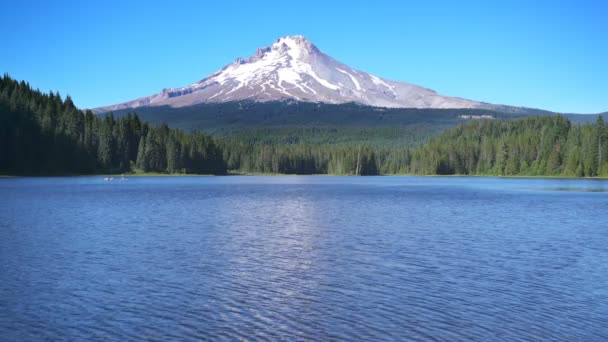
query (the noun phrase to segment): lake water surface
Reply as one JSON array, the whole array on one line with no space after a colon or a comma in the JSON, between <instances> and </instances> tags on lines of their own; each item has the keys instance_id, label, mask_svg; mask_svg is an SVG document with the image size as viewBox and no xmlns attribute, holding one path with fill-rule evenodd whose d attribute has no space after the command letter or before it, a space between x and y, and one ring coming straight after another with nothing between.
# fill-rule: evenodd
<instances>
[{"instance_id":1,"label":"lake water surface","mask_svg":"<svg viewBox=\"0 0 608 342\"><path fill-rule=\"evenodd\" d=\"M0 341L55 339L82 340L168 339L355 340L608 340L608 181L437 177L144 177L106 183L102 177L0 179Z\"/></svg>"}]
</instances>

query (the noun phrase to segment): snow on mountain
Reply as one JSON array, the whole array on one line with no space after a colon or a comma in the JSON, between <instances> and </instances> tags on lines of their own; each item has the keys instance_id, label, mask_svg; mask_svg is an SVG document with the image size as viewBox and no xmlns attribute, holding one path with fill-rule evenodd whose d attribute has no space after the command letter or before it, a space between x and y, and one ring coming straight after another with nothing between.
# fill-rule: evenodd
<instances>
[{"instance_id":1,"label":"snow on mountain","mask_svg":"<svg viewBox=\"0 0 608 342\"><path fill-rule=\"evenodd\" d=\"M164 89L161 93L120 104L98 108L94 111L101 112L147 106L160 106L183 107L203 103L251 100L256 101L272 101L291 100L307 102L338 103L354 102L366 105L382 107L413 108L484 108L484 104L464 99L439 95L435 91L412 84L387 80L352 68L323 53L313 44L302 36L286 36L279 39L269 47L261 48L252 56L246 59L239 58L230 64L200 81L184 87Z\"/></svg>"}]
</instances>

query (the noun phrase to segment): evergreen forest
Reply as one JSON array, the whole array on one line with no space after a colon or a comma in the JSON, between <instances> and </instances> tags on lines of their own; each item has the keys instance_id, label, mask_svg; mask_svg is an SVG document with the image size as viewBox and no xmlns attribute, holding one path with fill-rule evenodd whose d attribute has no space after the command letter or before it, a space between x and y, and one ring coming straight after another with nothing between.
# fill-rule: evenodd
<instances>
[{"instance_id":1,"label":"evergreen forest","mask_svg":"<svg viewBox=\"0 0 608 342\"><path fill-rule=\"evenodd\" d=\"M371 175L413 174L420 175L483 175L608 177L608 130L601 115L592 123L574 123L563 116L532 116L508 120L504 118L468 121L451 129L440 125L414 124L403 126L348 127L337 125L290 125L267 127L242 127L237 130L212 136L208 132L171 128L164 124L143 122L135 112L115 117L111 114L102 116L76 108L70 97L51 92L47 94L34 90L24 81L18 82L5 74L0 80L0 175L67 175L113 173L221 174L236 173Z\"/></svg>"},{"instance_id":2,"label":"evergreen forest","mask_svg":"<svg viewBox=\"0 0 608 342\"><path fill-rule=\"evenodd\" d=\"M180 130L170 128L166 125L152 126L141 121L135 113L116 119L111 115L101 118L90 112L77 109L68 95L64 100L59 93L44 94L22 81L18 82L5 75L0 80L0 174L15 175L55 175L142 172L209 174L226 174L226 166L222 158L221 150L210 136L199 132L186 133Z\"/></svg>"}]
</instances>

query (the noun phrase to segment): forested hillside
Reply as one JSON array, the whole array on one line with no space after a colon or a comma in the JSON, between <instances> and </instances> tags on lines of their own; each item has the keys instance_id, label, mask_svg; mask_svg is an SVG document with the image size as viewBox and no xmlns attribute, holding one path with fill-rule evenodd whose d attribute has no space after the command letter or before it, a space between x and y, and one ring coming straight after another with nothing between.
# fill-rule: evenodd
<instances>
[{"instance_id":1,"label":"forested hillside","mask_svg":"<svg viewBox=\"0 0 608 342\"><path fill-rule=\"evenodd\" d=\"M475 121L447 130L426 143L415 145L410 139L387 141L374 139L366 140L364 134L360 141L340 144L314 143L300 143L298 139L270 139L261 134L255 139L248 135L238 136L220 140L228 167L243 172L281 173L360 174L415 174L432 175L436 174L483 175L576 176L608 176L608 132L600 115L595 124L575 125L562 116L548 117L535 117L513 120L485 120ZM418 139L428 140L421 131Z\"/></svg>"},{"instance_id":2,"label":"forested hillside","mask_svg":"<svg viewBox=\"0 0 608 342\"><path fill-rule=\"evenodd\" d=\"M152 125L142 122L136 114L130 113L116 119L111 115L99 117L90 112L77 109L69 97L63 99L56 93L45 94L31 89L27 83L14 81L6 74L0 81L0 174L35 175L146 172L209 174L240 173L329 174L340 175L413 174L580 176L608 176L608 131L600 115L595 123L574 124L562 116L547 116L508 120L495 119L475 120L441 132L446 126L426 123L390 126L307 125L295 126L270 125L266 127L233 128L226 134L213 138L201 132L187 133L164 124ZM373 112L374 121L387 112Z\"/></svg>"},{"instance_id":3,"label":"forested hillside","mask_svg":"<svg viewBox=\"0 0 608 342\"><path fill-rule=\"evenodd\" d=\"M257 102L249 101L200 104L187 107L175 108L167 106L143 107L135 109L142 120L156 125L166 123L172 127L188 130L196 129L215 135L229 134L233 130L276 127L346 127L364 128L421 126L425 125L443 129L455 126L465 121L460 117L486 115L501 119L523 118L532 115L552 115L553 113L529 108L515 113L495 111L484 109L429 109L407 108L381 108L366 106L354 103L336 104L284 101ZM116 117L126 116L131 110L119 110L112 113Z\"/></svg>"},{"instance_id":4,"label":"forested hillside","mask_svg":"<svg viewBox=\"0 0 608 342\"><path fill-rule=\"evenodd\" d=\"M187 133L161 125L157 127L141 122L136 114L130 114L116 120L110 114L101 119L89 111L84 112L76 108L69 96L64 99L57 93L44 94L31 88L27 83L14 81L7 74L0 78L0 174L26 175L81 174L136 171L186 173L222 174L226 172L221 152L211 137L201 133Z\"/></svg>"},{"instance_id":5,"label":"forested hillside","mask_svg":"<svg viewBox=\"0 0 608 342\"><path fill-rule=\"evenodd\" d=\"M483 121L470 123L448 130L425 145L412 149L406 172L416 174L527 175L574 176L583 177L608 176L608 132L602 116L598 116L595 124L574 125L568 120L560 116L552 117L532 117L520 120L504 121Z\"/></svg>"},{"instance_id":6,"label":"forested hillside","mask_svg":"<svg viewBox=\"0 0 608 342\"><path fill-rule=\"evenodd\" d=\"M242 130L217 139L222 149L229 169L244 173L288 173L350 175L385 174L398 173L409 148L423 143L443 129L430 125L411 126L401 127L378 127L364 128L331 126L311 127L276 127Z\"/></svg>"}]
</instances>

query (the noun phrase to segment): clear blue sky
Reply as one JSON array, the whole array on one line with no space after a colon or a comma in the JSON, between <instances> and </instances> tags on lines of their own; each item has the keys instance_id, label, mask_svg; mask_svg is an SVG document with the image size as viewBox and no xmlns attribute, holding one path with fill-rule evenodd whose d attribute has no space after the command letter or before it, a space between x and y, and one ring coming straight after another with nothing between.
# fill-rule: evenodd
<instances>
[{"instance_id":1,"label":"clear blue sky","mask_svg":"<svg viewBox=\"0 0 608 342\"><path fill-rule=\"evenodd\" d=\"M608 110L608 1L359 1L224 1L210 5L207 1L21 1L0 1L0 73L8 72L12 77L29 81L31 85L44 91L59 90L62 95L70 94L78 106L86 108L112 104L159 92L162 88L183 86L201 79L240 56L246 57L283 35L302 34L311 40L323 51L350 66L390 79L415 83L448 95L495 103L535 107L561 112L593 113Z\"/></svg>"}]
</instances>

